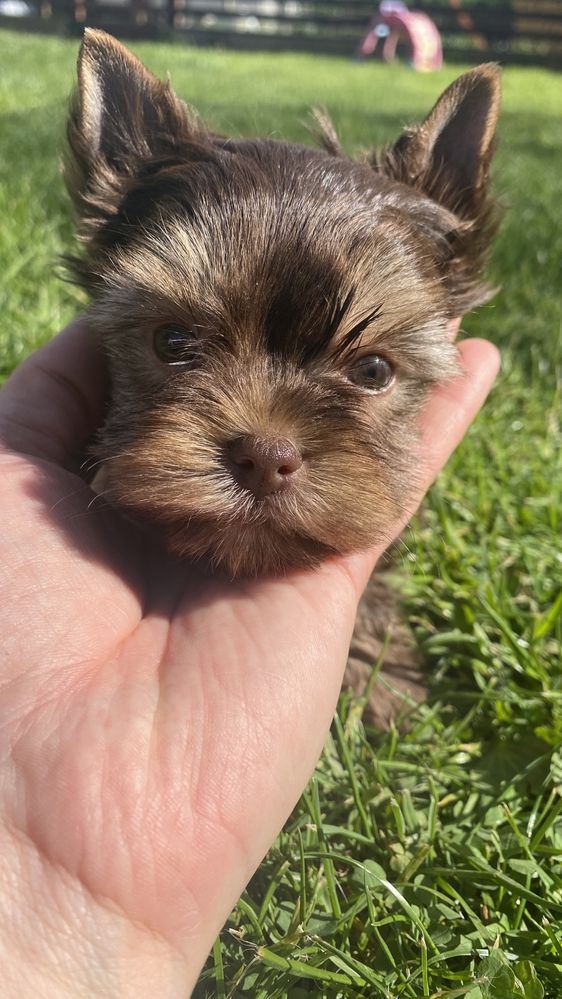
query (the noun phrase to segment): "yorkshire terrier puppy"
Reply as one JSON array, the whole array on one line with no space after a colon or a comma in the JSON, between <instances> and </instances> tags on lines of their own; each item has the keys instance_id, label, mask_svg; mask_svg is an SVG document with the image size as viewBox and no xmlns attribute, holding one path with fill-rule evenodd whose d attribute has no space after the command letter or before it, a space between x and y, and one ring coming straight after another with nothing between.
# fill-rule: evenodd
<instances>
[{"instance_id":1,"label":"yorkshire terrier puppy","mask_svg":"<svg viewBox=\"0 0 562 999\"><path fill-rule=\"evenodd\" d=\"M168 549L179 556L204 561L232 576L277 573L375 544L404 507L415 479L416 418L432 387L457 373L456 351L449 338L449 323L491 296L481 278L498 218L488 184L500 98L499 70L491 64L472 70L450 85L421 125L406 129L394 145L357 161L343 153L328 117L317 115L321 149L270 139L233 139L218 135L114 38L92 30L86 32L79 59L79 88L71 107L66 181L78 214L78 230L86 252L70 261L72 275L92 296L87 319L107 351L112 388L109 410L94 447L108 499L159 533ZM358 691L364 687L395 602L375 575L360 610L346 681ZM420 694L413 651L399 628L386 656L391 682ZM381 723L388 717L389 698L375 691L369 717Z\"/></svg>"}]
</instances>

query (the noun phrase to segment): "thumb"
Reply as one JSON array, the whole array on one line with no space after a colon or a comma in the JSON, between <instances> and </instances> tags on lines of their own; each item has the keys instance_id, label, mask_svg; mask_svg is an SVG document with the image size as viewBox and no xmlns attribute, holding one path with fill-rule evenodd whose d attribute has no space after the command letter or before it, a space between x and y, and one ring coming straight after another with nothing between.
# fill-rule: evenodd
<instances>
[{"instance_id":1,"label":"thumb","mask_svg":"<svg viewBox=\"0 0 562 999\"><path fill-rule=\"evenodd\" d=\"M468 339L459 343L459 357L464 373L435 390L422 415L419 451L422 465L418 492L413 498L405 517L391 526L387 536L387 546L397 537L417 508L438 474L462 439L488 396L500 368L500 356L496 347L486 340ZM356 553L337 561L345 566L352 576L360 593L365 586L381 551Z\"/></svg>"},{"instance_id":2,"label":"thumb","mask_svg":"<svg viewBox=\"0 0 562 999\"><path fill-rule=\"evenodd\" d=\"M89 438L101 421L106 380L104 360L84 319L79 317L56 337L25 360L15 371L0 391L0 445L8 449L62 464Z\"/></svg>"}]
</instances>

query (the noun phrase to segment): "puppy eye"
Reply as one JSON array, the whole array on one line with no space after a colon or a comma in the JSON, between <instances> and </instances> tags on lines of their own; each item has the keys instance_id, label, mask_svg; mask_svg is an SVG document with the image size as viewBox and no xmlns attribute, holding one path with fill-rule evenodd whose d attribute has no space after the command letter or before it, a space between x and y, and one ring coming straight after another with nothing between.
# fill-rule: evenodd
<instances>
[{"instance_id":1,"label":"puppy eye","mask_svg":"<svg viewBox=\"0 0 562 999\"><path fill-rule=\"evenodd\" d=\"M387 359L379 355L371 355L362 358L353 364L348 373L348 377L354 384L375 392L380 392L389 387L394 378L394 373L393 368Z\"/></svg>"},{"instance_id":2,"label":"puppy eye","mask_svg":"<svg viewBox=\"0 0 562 999\"><path fill-rule=\"evenodd\" d=\"M190 329L174 324L166 324L155 330L153 337L153 348L156 355L161 361L169 365L184 365L194 363L194 353L193 348L196 342L196 337Z\"/></svg>"}]
</instances>

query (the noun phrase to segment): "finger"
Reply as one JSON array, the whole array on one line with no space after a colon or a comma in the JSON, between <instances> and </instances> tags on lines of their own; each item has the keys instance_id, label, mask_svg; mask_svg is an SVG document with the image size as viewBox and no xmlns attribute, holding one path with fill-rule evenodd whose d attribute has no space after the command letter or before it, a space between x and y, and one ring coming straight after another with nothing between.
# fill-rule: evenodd
<instances>
[{"instance_id":1,"label":"finger","mask_svg":"<svg viewBox=\"0 0 562 999\"><path fill-rule=\"evenodd\" d=\"M106 380L104 360L84 319L80 318L73 322L60 334L25 360L15 371L0 392L0 444L9 449L63 464L91 435L102 418Z\"/></svg>"},{"instance_id":2,"label":"finger","mask_svg":"<svg viewBox=\"0 0 562 999\"><path fill-rule=\"evenodd\" d=\"M468 339L459 344L459 356L464 373L434 391L421 417L421 436L419 450L421 464L418 487L406 513L393 525L383 546L366 553L360 553L338 560L356 581L359 592L363 589L373 569L376 560L400 532L418 507L423 497L463 437L482 406L492 387L500 367L500 356L497 348L487 341L478 339Z\"/></svg>"},{"instance_id":3,"label":"finger","mask_svg":"<svg viewBox=\"0 0 562 999\"><path fill-rule=\"evenodd\" d=\"M420 445L423 462L424 479L422 483L423 495L464 436L488 396L500 368L500 356L496 347L486 340L471 339L460 342L458 350L464 374L440 387L434 392L421 418L422 435Z\"/></svg>"},{"instance_id":4,"label":"finger","mask_svg":"<svg viewBox=\"0 0 562 999\"><path fill-rule=\"evenodd\" d=\"M453 341L455 340L459 331L461 322L461 318L457 318L450 321L448 325L449 338Z\"/></svg>"}]
</instances>

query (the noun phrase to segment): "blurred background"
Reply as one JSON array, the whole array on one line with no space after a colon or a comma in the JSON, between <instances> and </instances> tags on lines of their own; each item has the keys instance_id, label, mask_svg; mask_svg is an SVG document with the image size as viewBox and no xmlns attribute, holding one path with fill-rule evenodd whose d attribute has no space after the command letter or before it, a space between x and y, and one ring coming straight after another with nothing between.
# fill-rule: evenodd
<instances>
[{"instance_id":1,"label":"blurred background","mask_svg":"<svg viewBox=\"0 0 562 999\"><path fill-rule=\"evenodd\" d=\"M376 4L366 0L0 0L0 25L23 25L25 29L76 32L82 24L100 27L117 35L150 39L183 38L193 44L216 45L241 49L284 50L339 54L359 53L367 25L376 16ZM560 66L562 61L562 0L420 0L410 3L388 1L380 4L378 34L382 47L386 34L385 16L398 26L402 22L398 51L411 56L412 36L420 35L419 24L431 21L441 34L446 59L483 61L490 59L527 64ZM430 43L426 38L413 47Z\"/></svg>"}]
</instances>

